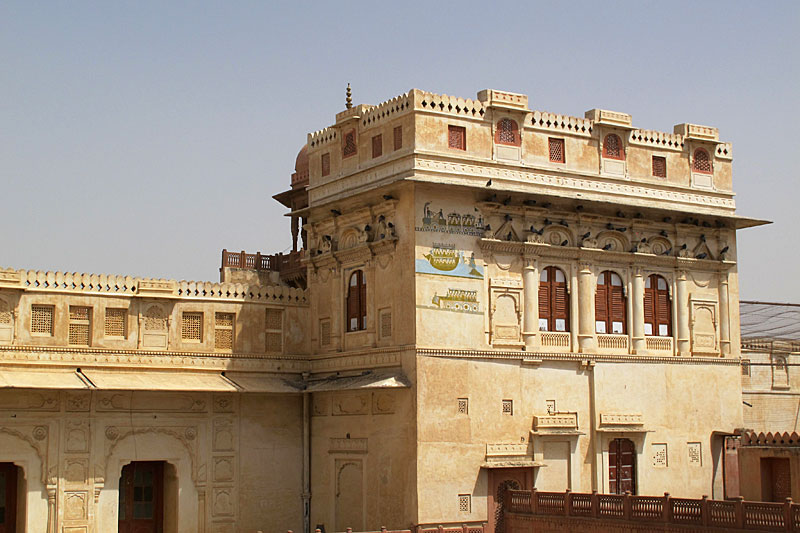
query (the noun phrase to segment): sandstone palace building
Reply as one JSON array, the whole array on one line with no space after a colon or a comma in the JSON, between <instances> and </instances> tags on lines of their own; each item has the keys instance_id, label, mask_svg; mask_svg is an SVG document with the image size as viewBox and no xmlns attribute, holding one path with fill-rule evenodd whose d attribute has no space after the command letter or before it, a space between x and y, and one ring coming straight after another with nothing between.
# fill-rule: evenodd
<instances>
[{"instance_id":1,"label":"sandstone palace building","mask_svg":"<svg viewBox=\"0 0 800 533\"><path fill-rule=\"evenodd\" d=\"M526 95L484 89L475 101L414 90L377 105L347 105L331 125L310 134L298 157L290 188L274 197L287 208L295 249L285 256L224 252L219 284L106 275L0 269L0 533L201 532L228 533L395 528L432 524L485 524L488 532L501 533L505 489L602 492L725 498L726 440L743 425L736 230L763 223L735 214L730 144L720 141L717 129L683 122L670 133L635 128L628 114L592 108L583 118L530 110Z\"/></svg>"}]
</instances>

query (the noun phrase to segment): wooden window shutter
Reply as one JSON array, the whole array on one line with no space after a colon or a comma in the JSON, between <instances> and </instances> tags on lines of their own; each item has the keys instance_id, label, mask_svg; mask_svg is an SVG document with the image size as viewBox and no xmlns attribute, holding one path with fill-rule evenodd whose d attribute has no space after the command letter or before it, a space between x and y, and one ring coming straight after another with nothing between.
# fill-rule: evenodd
<instances>
[{"instance_id":1,"label":"wooden window shutter","mask_svg":"<svg viewBox=\"0 0 800 533\"><path fill-rule=\"evenodd\" d=\"M569 301L567 289L565 282L558 282L554 288L554 309L556 318L561 318L565 319L568 318L569 308Z\"/></svg>"},{"instance_id":2,"label":"wooden window shutter","mask_svg":"<svg viewBox=\"0 0 800 533\"><path fill-rule=\"evenodd\" d=\"M540 282L539 291L539 319L547 319L549 324L550 314L550 291L549 282Z\"/></svg>"},{"instance_id":3,"label":"wooden window shutter","mask_svg":"<svg viewBox=\"0 0 800 533\"><path fill-rule=\"evenodd\" d=\"M622 287L616 286L612 286L610 291L611 297L610 307L611 321L614 322L623 322L623 329L622 333L626 333L626 320L625 299Z\"/></svg>"},{"instance_id":4,"label":"wooden window shutter","mask_svg":"<svg viewBox=\"0 0 800 533\"><path fill-rule=\"evenodd\" d=\"M659 325L663 324L667 326L667 336L671 336L672 332L671 325L671 302L670 302L668 290L658 290L656 297L656 312L658 319L658 323Z\"/></svg>"},{"instance_id":5,"label":"wooden window shutter","mask_svg":"<svg viewBox=\"0 0 800 533\"><path fill-rule=\"evenodd\" d=\"M595 317L596 321L601 321L608 322L609 318L608 309L608 287L605 285L597 285L595 301Z\"/></svg>"},{"instance_id":6,"label":"wooden window shutter","mask_svg":"<svg viewBox=\"0 0 800 533\"><path fill-rule=\"evenodd\" d=\"M359 310L359 329L366 330L366 317L367 313L366 306L366 283L364 277L363 272L359 271L359 301L360 305Z\"/></svg>"},{"instance_id":7,"label":"wooden window shutter","mask_svg":"<svg viewBox=\"0 0 800 533\"><path fill-rule=\"evenodd\" d=\"M655 289L652 287L644 289L644 317L645 323L653 324L655 330L655 301L654 295Z\"/></svg>"}]
</instances>

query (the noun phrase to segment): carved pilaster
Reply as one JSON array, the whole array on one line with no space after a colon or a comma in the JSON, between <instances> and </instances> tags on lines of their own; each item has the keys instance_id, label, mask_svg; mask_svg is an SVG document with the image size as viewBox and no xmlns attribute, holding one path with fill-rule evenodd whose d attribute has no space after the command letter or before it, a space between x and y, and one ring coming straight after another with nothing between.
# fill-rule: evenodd
<instances>
[{"instance_id":1,"label":"carved pilaster","mask_svg":"<svg viewBox=\"0 0 800 533\"><path fill-rule=\"evenodd\" d=\"M729 309L729 297L728 272L720 272L719 277L719 297L720 335L720 346L722 355L726 356L730 355L730 332Z\"/></svg>"},{"instance_id":2,"label":"carved pilaster","mask_svg":"<svg viewBox=\"0 0 800 533\"><path fill-rule=\"evenodd\" d=\"M676 292L675 305L677 312L677 345L678 355L689 355L690 351L689 312L689 308L686 271L682 270L677 272L676 283Z\"/></svg>"},{"instance_id":3,"label":"carved pilaster","mask_svg":"<svg viewBox=\"0 0 800 533\"><path fill-rule=\"evenodd\" d=\"M578 333L579 351L582 353L592 353L596 352L595 324L595 308L594 301L596 288L591 263L586 261L582 261L578 263L578 287L579 329Z\"/></svg>"},{"instance_id":4,"label":"carved pilaster","mask_svg":"<svg viewBox=\"0 0 800 533\"><path fill-rule=\"evenodd\" d=\"M523 259L523 339L526 351L536 351L540 345L538 334L539 329L538 324L539 319L538 312L538 298L539 276L537 259L526 254Z\"/></svg>"},{"instance_id":5,"label":"carved pilaster","mask_svg":"<svg viewBox=\"0 0 800 533\"><path fill-rule=\"evenodd\" d=\"M639 354L643 353L646 349L646 345L644 335L644 285L642 268L638 267L631 268L632 278L632 291L631 300L632 308L632 341L634 353Z\"/></svg>"}]
</instances>

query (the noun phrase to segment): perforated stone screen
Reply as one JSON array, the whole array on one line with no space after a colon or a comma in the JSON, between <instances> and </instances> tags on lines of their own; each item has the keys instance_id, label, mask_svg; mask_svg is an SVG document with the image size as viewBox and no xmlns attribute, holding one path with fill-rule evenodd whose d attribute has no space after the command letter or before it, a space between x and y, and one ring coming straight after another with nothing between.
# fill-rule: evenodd
<instances>
[{"instance_id":1,"label":"perforated stone screen","mask_svg":"<svg viewBox=\"0 0 800 533\"><path fill-rule=\"evenodd\" d=\"M220 350L233 350L234 318L234 314L230 313L215 313L215 347Z\"/></svg>"},{"instance_id":2,"label":"perforated stone screen","mask_svg":"<svg viewBox=\"0 0 800 533\"><path fill-rule=\"evenodd\" d=\"M329 346L331 343L331 323L329 319L325 319L320 321L320 346Z\"/></svg>"},{"instance_id":3,"label":"perforated stone screen","mask_svg":"<svg viewBox=\"0 0 800 533\"><path fill-rule=\"evenodd\" d=\"M549 160L552 162L565 163L564 139L549 138Z\"/></svg>"},{"instance_id":4,"label":"perforated stone screen","mask_svg":"<svg viewBox=\"0 0 800 533\"><path fill-rule=\"evenodd\" d=\"M457 149L462 150L466 150L466 130L464 127L456 126L448 126L448 144L449 148Z\"/></svg>"},{"instance_id":5,"label":"perforated stone screen","mask_svg":"<svg viewBox=\"0 0 800 533\"><path fill-rule=\"evenodd\" d=\"M392 315L390 311L385 311L381 313L380 320L380 334L381 338L390 338L392 334Z\"/></svg>"},{"instance_id":6,"label":"perforated stone screen","mask_svg":"<svg viewBox=\"0 0 800 533\"><path fill-rule=\"evenodd\" d=\"M126 334L126 328L127 310L122 308L106 308L105 312L104 335L107 337L115 337L124 338Z\"/></svg>"},{"instance_id":7,"label":"perforated stone screen","mask_svg":"<svg viewBox=\"0 0 800 533\"><path fill-rule=\"evenodd\" d=\"M181 333L181 337L183 341L198 342L202 342L202 327L203 313L187 312L182 313Z\"/></svg>"},{"instance_id":8,"label":"perforated stone screen","mask_svg":"<svg viewBox=\"0 0 800 533\"><path fill-rule=\"evenodd\" d=\"M69 326L68 343L71 345L77 345L88 346L90 342L91 323L90 319L92 310L88 307L78 306L69 306Z\"/></svg>"},{"instance_id":9,"label":"perforated stone screen","mask_svg":"<svg viewBox=\"0 0 800 533\"><path fill-rule=\"evenodd\" d=\"M667 178L667 173L666 158L661 156L652 156L652 175L656 177Z\"/></svg>"},{"instance_id":10,"label":"perforated stone screen","mask_svg":"<svg viewBox=\"0 0 800 533\"><path fill-rule=\"evenodd\" d=\"M269 353L278 353L282 352L283 329L283 309L265 309L265 351Z\"/></svg>"},{"instance_id":11,"label":"perforated stone screen","mask_svg":"<svg viewBox=\"0 0 800 533\"><path fill-rule=\"evenodd\" d=\"M508 415L513 415L513 400L507 399L506 400L502 400L502 413Z\"/></svg>"},{"instance_id":12,"label":"perforated stone screen","mask_svg":"<svg viewBox=\"0 0 800 533\"><path fill-rule=\"evenodd\" d=\"M40 334L53 335L53 322L54 310L53 306L39 305L33 305L31 308L31 332L35 334Z\"/></svg>"}]
</instances>

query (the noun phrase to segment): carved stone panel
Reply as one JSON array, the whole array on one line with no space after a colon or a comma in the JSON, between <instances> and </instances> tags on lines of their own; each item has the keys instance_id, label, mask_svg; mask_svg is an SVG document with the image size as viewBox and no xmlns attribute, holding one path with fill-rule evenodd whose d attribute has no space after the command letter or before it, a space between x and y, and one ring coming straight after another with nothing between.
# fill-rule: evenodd
<instances>
[{"instance_id":1,"label":"carved stone panel","mask_svg":"<svg viewBox=\"0 0 800 533\"><path fill-rule=\"evenodd\" d=\"M345 393L336 395L333 400L333 415L359 415L368 414L370 409L370 397L369 393L363 392L358 393Z\"/></svg>"},{"instance_id":2,"label":"carved stone panel","mask_svg":"<svg viewBox=\"0 0 800 533\"><path fill-rule=\"evenodd\" d=\"M691 325L692 353L707 354L715 354L719 352L718 345L718 339L716 309L716 302L712 301L692 299L691 304Z\"/></svg>"},{"instance_id":3,"label":"carved stone panel","mask_svg":"<svg viewBox=\"0 0 800 533\"><path fill-rule=\"evenodd\" d=\"M232 422L226 419L215 419L213 425L213 451L230 451L234 449L234 428Z\"/></svg>"},{"instance_id":4,"label":"carved stone panel","mask_svg":"<svg viewBox=\"0 0 800 533\"><path fill-rule=\"evenodd\" d=\"M89 451L89 423L84 421L68 421L65 430L64 451L70 453L84 453Z\"/></svg>"},{"instance_id":5,"label":"carved stone panel","mask_svg":"<svg viewBox=\"0 0 800 533\"><path fill-rule=\"evenodd\" d=\"M189 411L196 412L206 412L206 401L201 394L162 394L155 392L142 392L131 393L98 393L97 411L114 411L118 410L129 411L185 412Z\"/></svg>"},{"instance_id":6,"label":"carved stone panel","mask_svg":"<svg viewBox=\"0 0 800 533\"><path fill-rule=\"evenodd\" d=\"M67 520L82 520L87 518L87 509L88 493L85 491L68 491L64 493L65 508L64 513L64 518Z\"/></svg>"},{"instance_id":7,"label":"carved stone panel","mask_svg":"<svg viewBox=\"0 0 800 533\"><path fill-rule=\"evenodd\" d=\"M17 410L55 411L59 409L58 392L44 391L24 391L9 389L4 389L0 391L0 410L6 409Z\"/></svg>"},{"instance_id":8,"label":"carved stone panel","mask_svg":"<svg viewBox=\"0 0 800 533\"><path fill-rule=\"evenodd\" d=\"M212 516L232 516L234 513L234 503L233 488L217 488L212 491Z\"/></svg>"},{"instance_id":9,"label":"carved stone panel","mask_svg":"<svg viewBox=\"0 0 800 533\"><path fill-rule=\"evenodd\" d=\"M521 281L492 279L490 289L491 304L490 309L490 325L491 345L521 345L521 328L522 292Z\"/></svg>"},{"instance_id":10,"label":"carved stone panel","mask_svg":"<svg viewBox=\"0 0 800 533\"><path fill-rule=\"evenodd\" d=\"M88 459L70 458L64 460L63 478L66 484L71 485L85 485L88 480Z\"/></svg>"},{"instance_id":11,"label":"carved stone panel","mask_svg":"<svg viewBox=\"0 0 800 533\"><path fill-rule=\"evenodd\" d=\"M78 392L70 392L66 393L66 411L71 412L83 412L88 411L90 407L91 393L88 391L82 391Z\"/></svg>"},{"instance_id":12,"label":"carved stone panel","mask_svg":"<svg viewBox=\"0 0 800 533\"><path fill-rule=\"evenodd\" d=\"M234 477L234 456L226 456L222 457L214 457L213 480L215 482L219 482L232 481Z\"/></svg>"},{"instance_id":13,"label":"carved stone panel","mask_svg":"<svg viewBox=\"0 0 800 533\"><path fill-rule=\"evenodd\" d=\"M395 407L396 399L394 393L389 391L373 392L372 403L372 414L390 414L395 412Z\"/></svg>"}]
</instances>

